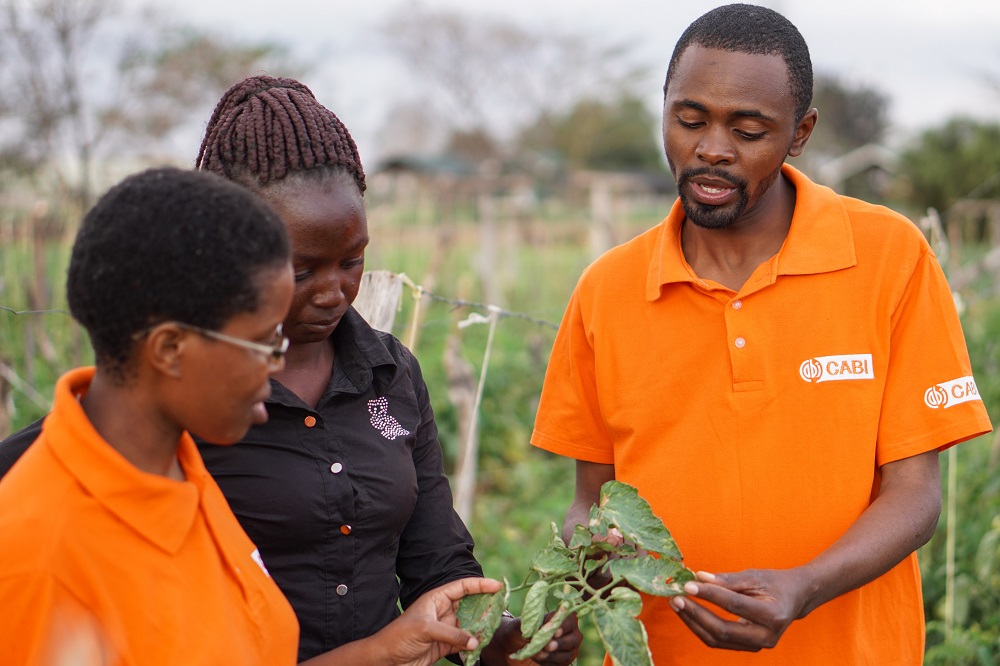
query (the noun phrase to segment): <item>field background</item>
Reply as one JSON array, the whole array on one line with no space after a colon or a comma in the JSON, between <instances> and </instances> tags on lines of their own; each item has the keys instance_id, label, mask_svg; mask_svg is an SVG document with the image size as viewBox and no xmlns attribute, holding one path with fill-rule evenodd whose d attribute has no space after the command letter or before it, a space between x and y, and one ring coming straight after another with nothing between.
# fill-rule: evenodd
<instances>
[{"instance_id":1,"label":"field background","mask_svg":"<svg viewBox=\"0 0 1000 666\"><path fill-rule=\"evenodd\" d=\"M522 582L534 551L547 541L550 522L560 523L573 491L574 463L531 448L528 441L555 329L578 276L592 258L593 226L586 207L560 202L538 209L530 219L506 214L501 203L488 230L476 220L475 210L457 211L442 223L437 212L414 204L404 208L371 197L369 204L371 240L366 269L403 273L434 295L422 297L415 349L430 388L449 471L454 469L460 443L466 439L449 392L445 353L449 338L478 381L487 341L488 325L457 327L471 313L489 314L483 306L454 304L445 300L496 305L517 316L502 316L497 326L479 417L480 449L474 510L469 526L477 541L477 554L488 576ZM961 445L953 455L942 455L944 481L954 466L953 513L943 514L936 536L921 552L928 628L928 664L1000 664L1000 441L991 435ZM0 357L8 380L4 405L14 431L44 414L58 373L74 365L91 362L85 336L65 312L63 283L74 223L51 212L41 218L6 212L0 224ZM1000 419L1000 305L990 278L979 278L961 294L965 327L978 384L995 423ZM634 202L619 211L611 236L615 242L626 239L657 223L669 206L669 197ZM393 330L405 343L413 333L414 297L407 288ZM595 666L602 661L594 630L584 621L586 640L579 664ZM964 247L962 263L974 262L987 248ZM955 532L949 545L949 517ZM45 312L28 314L41 303ZM486 292L500 302L487 303Z\"/></svg>"}]
</instances>

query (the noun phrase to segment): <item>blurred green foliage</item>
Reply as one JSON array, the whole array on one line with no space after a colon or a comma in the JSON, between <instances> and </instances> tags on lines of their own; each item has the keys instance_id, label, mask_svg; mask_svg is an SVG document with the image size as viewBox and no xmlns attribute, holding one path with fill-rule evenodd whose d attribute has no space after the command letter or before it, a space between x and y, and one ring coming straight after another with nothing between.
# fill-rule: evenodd
<instances>
[{"instance_id":1,"label":"blurred green foliage","mask_svg":"<svg viewBox=\"0 0 1000 666\"><path fill-rule=\"evenodd\" d=\"M901 155L900 172L909 185L904 197L918 210L922 211L932 206L942 213L962 198L1000 197L1000 124L981 121L969 118L954 118L945 125L924 131Z\"/></svg>"},{"instance_id":2,"label":"blurred green foliage","mask_svg":"<svg viewBox=\"0 0 1000 666\"><path fill-rule=\"evenodd\" d=\"M950 636L946 636L947 514L943 513L935 536L920 552L927 631L926 664L937 666L990 666L1000 663L1000 435L990 434L958 446L952 456L942 454L942 474L947 495L948 464L953 456L958 467L956 488L954 625ZM978 387L995 425L1000 417L1000 299L975 302L966 314L964 324L968 346Z\"/></svg>"},{"instance_id":3,"label":"blurred green foliage","mask_svg":"<svg viewBox=\"0 0 1000 666\"><path fill-rule=\"evenodd\" d=\"M657 146L661 122L638 97L626 94L609 102L590 99L581 100L565 113L542 113L532 125L523 130L518 142L522 150L555 156L560 162L572 168L635 171L639 170L662 171L666 168L662 150Z\"/></svg>"},{"instance_id":4,"label":"blurred green foliage","mask_svg":"<svg viewBox=\"0 0 1000 666\"><path fill-rule=\"evenodd\" d=\"M505 316L498 325L480 413L480 449L478 492L470 527L477 541L476 552L488 576L522 583L530 568L531 554L548 542L550 522L560 523L574 491L574 462L535 449L528 443L548 355L556 332L551 325ZM946 522L943 516L937 533L921 553L928 634L928 665L1000 664L1000 444L991 434L957 447L958 462L955 627L946 641L944 633ZM454 237L442 251L444 231L413 211L399 215L372 214L372 241L366 267L407 273L418 285L434 281L433 293L482 303L477 226L466 220L447 232ZM524 241L512 236L498 237L493 269L505 309L557 325L578 276L590 260L580 234ZM415 350L429 386L449 469L453 469L461 439L455 410L449 400L443 357L448 336L458 335L460 354L471 366L478 381L489 327L474 326L458 331L456 322L484 309L424 298L421 309L423 317ZM39 393L49 398L57 374L74 364L91 362L85 338L67 314L18 315L0 309L0 355L22 378L30 376ZM19 310L29 310L36 256L44 260L45 309L65 309L63 282L69 249L69 241L57 236L37 247L30 234L21 233L0 244L0 305ZM980 285L963 319L979 388L995 423L1000 417L1000 302ZM42 359L37 345L32 359L27 358L27 333L31 326L43 328L57 356L52 363ZM14 428L22 427L45 412L16 390ZM580 666L599 666L603 655L598 637L587 632L579 661ZM415 301L406 294L393 331L406 343ZM633 234L656 222L657 212L644 212L628 224ZM572 224L573 214L563 211L537 224ZM442 258L431 276L436 251ZM949 457L941 456L946 479ZM524 599L514 598L511 607L519 608Z\"/></svg>"}]
</instances>

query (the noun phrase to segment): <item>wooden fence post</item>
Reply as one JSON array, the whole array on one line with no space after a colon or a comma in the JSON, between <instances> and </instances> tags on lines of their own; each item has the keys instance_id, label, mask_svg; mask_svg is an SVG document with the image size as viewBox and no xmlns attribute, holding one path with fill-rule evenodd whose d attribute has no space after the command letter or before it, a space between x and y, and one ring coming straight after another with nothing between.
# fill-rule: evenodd
<instances>
[{"instance_id":1,"label":"wooden fence post","mask_svg":"<svg viewBox=\"0 0 1000 666\"><path fill-rule=\"evenodd\" d=\"M10 434L13 417L13 404L10 384L3 373L0 373L0 440L4 439ZM0 366L3 366L4 361L0 358Z\"/></svg>"},{"instance_id":2,"label":"wooden fence post","mask_svg":"<svg viewBox=\"0 0 1000 666\"><path fill-rule=\"evenodd\" d=\"M614 246L616 242L613 231L614 217L614 195L611 184L605 179L596 178L591 181L590 192L590 214L589 241L591 257L596 258Z\"/></svg>"},{"instance_id":3,"label":"wooden fence post","mask_svg":"<svg viewBox=\"0 0 1000 666\"><path fill-rule=\"evenodd\" d=\"M444 353L444 367L447 378L447 390L449 398L456 410L459 445L455 470L454 503L456 511L467 525L471 519L476 479L476 461L468 459L473 449L478 449L478 430L475 425L476 382L473 365L462 356L460 350L461 345L460 336L456 330L447 337ZM464 432L466 438L461 437Z\"/></svg>"},{"instance_id":4,"label":"wooden fence post","mask_svg":"<svg viewBox=\"0 0 1000 666\"><path fill-rule=\"evenodd\" d=\"M477 482L479 438L478 421L496 327L500 317L501 309L494 305L489 305L490 314L487 319L477 314L458 324L460 328L477 323L489 323L489 331L482 365L467 426L466 439L459 453L457 469L455 475L455 510L467 525L471 521Z\"/></svg>"},{"instance_id":5,"label":"wooden fence post","mask_svg":"<svg viewBox=\"0 0 1000 666\"><path fill-rule=\"evenodd\" d=\"M374 329L391 333L402 295L403 280L400 276L389 271L380 270L367 272L363 274L358 294L354 302L354 307Z\"/></svg>"}]
</instances>

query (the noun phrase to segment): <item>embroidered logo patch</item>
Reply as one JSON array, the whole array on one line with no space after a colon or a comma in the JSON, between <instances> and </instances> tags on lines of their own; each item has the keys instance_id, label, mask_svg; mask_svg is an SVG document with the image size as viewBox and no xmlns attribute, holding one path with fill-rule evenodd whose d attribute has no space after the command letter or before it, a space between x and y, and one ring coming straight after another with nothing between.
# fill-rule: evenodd
<instances>
[{"instance_id":1,"label":"embroidered logo patch","mask_svg":"<svg viewBox=\"0 0 1000 666\"><path fill-rule=\"evenodd\" d=\"M973 400L981 400L977 386L972 376L966 376L951 381L940 383L927 389L924 395L924 401L927 406L933 409L942 409Z\"/></svg>"},{"instance_id":2,"label":"embroidered logo patch","mask_svg":"<svg viewBox=\"0 0 1000 666\"><path fill-rule=\"evenodd\" d=\"M851 354L847 355L823 356L805 360L799 367L799 373L804 382L817 383L829 381L874 379L872 354Z\"/></svg>"},{"instance_id":3,"label":"embroidered logo patch","mask_svg":"<svg viewBox=\"0 0 1000 666\"><path fill-rule=\"evenodd\" d=\"M399 437L409 435L409 431L403 428L395 418L388 414L388 400L383 396L368 402L368 410L371 415L370 423L388 440L393 440Z\"/></svg>"},{"instance_id":4,"label":"embroidered logo patch","mask_svg":"<svg viewBox=\"0 0 1000 666\"><path fill-rule=\"evenodd\" d=\"M255 548L251 555L252 560L259 566L266 576L271 577L267 569L259 552L259 549Z\"/></svg>"}]
</instances>

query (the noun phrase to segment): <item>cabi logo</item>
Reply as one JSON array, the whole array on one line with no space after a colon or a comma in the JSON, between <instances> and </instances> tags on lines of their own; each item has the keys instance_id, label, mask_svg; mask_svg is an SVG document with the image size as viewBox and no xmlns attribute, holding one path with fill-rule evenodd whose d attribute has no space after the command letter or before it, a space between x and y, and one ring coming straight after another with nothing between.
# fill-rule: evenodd
<instances>
[{"instance_id":1,"label":"cabi logo","mask_svg":"<svg viewBox=\"0 0 1000 666\"><path fill-rule=\"evenodd\" d=\"M259 552L259 549L255 548L251 554L251 558L261 569L266 576L270 578L270 575L263 561L262 557Z\"/></svg>"},{"instance_id":2,"label":"cabi logo","mask_svg":"<svg viewBox=\"0 0 1000 666\"><path fill-rule=\"evenodd\" d=\"M872 354L852 354L844 355L825 356L808 359L799 366L799 374L804 381L814 383L829 381L874 379Z\"/></svg>"},{"instance_id":3,"label":"cabi logo","mask_svg":"<svg viewBox=\"0 0 1000 666\"><path fill-rule=\"evenodd\" d=\"M924 395L924 401L927 406L933 409L942 409L973 400L981 400L976 384L972 376L966 376L958 379L938 384L927 389Z\"/></svg>"}]
</instances>

